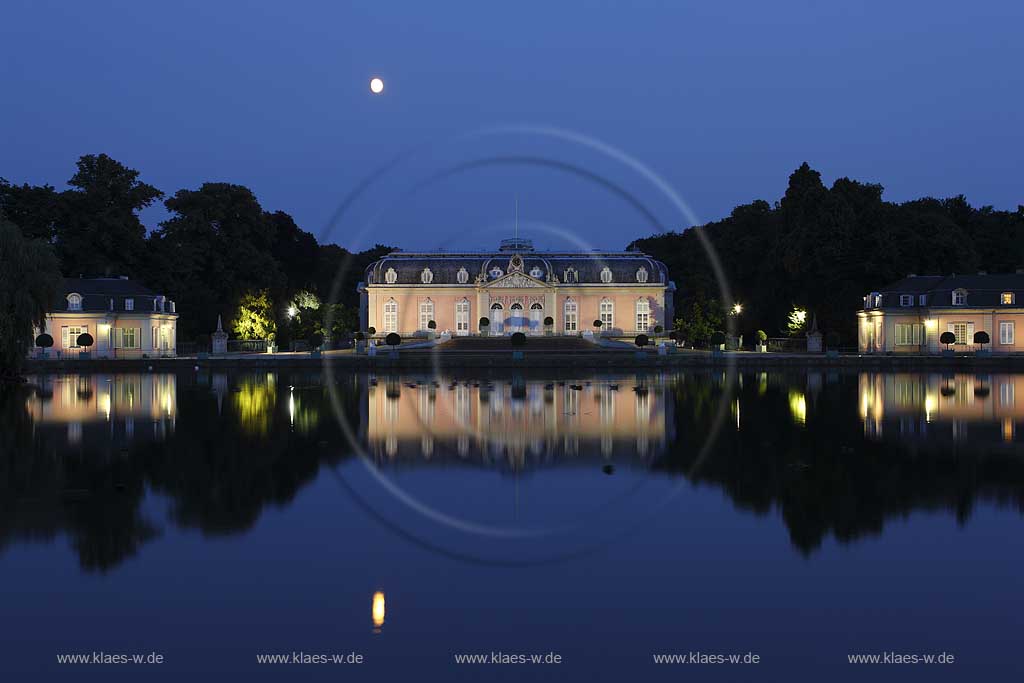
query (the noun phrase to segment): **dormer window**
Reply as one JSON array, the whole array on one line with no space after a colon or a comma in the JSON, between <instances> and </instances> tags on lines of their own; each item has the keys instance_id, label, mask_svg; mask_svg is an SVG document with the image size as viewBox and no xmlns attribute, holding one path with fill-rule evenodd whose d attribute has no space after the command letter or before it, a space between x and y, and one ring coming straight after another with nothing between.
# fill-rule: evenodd
<instances>
[{"instance_id":1,"label":"dormer window","mask_svg":"<svg viewBox=\"0 0 1024 683\"><path fill-rule=\"evenodd\" d=\"M72 293L67 296L67 306L68 310L73 311L78 311L82 310L82 298L80 294Z\"/></svg>"},{"instance_id":2,"label":"dormer window","mask_svg":"<svg viewBox=\"0 0 1024 683\"><path fill-rule=\"evenodd\" d=\"M388 284L392 284L396 283L397 279L397 272L393 268L389 268L385 274L385 282Z\"/></svg>"},{"instance_id":3,"label":"dormer window","mask_svg":"<svg viewBox=\"0 0 1024 683\"><path fill-rule=\"evenodd\" d=\"M564 272L564 282L568 283L573 282L578 282L579 280L578 271L571 267L568 267Z\"/></svg>"},{"instance_id":4,"label":"dormer window","mask_svg":"<svg viewBox=\"0 0 1024 683\"><path fill-rule=\"evenodd\" d=\"M124 311L134 311L134 298L126 298L124 302Z\"/></svg>"},{"instance_id":5,"label":"dormer window","mask_svg":"<svg viewBox=\"0 0 1024 683\"><path fill-rule=\"evenodd\" d=\"M961 306L966 305L967 291L963 289L958 289L953 291L952 296L952 305L957 306Z\"/></svg>"},{"instance_id":6,"label":"dormer window","mask_svg":"<svg viewBox=\"0 0 1024 683\"><path fill-rule=\"evenodd\" d=\"M601 282L607 284L612 282L612 271L606 266L601 270L600 276Z\"/></svg>"},{"instance_id":7,"label":"dormer window","mask_svg":"<svg viewBox=\"0 0 1024 683\"><path fill-rule=\"evenodd\" d=\"M925 306L927 303L927 294L920 294L918 297L918 305L921 306Z\"/></svg>"},{"instance_id":8,"label":"dormer window","mask_svg":"<svg viewBox=\"0 0 1024 683\"><path fill-rule=\"evenodd\" d=\"M468 282L469 276L468 272L465 267L461 267L457 273L457 282L460 284L465 284Z\"/></svg>"},{"instance_id":9,"label":"dormer window","mask_svg":"<svg viewBox=\"0 0 1024 683\"><path fill-rule=\"evenodd\" d=\"M1000 298L1000 303L1003 305L1013 305L1015 302L1015 296L1013 292L1002 292Z\"/></svg>"},{"instance_id":10,"label":"dormer window","mask_svg":"<svg viewBox=\"0 0 1024 683\"><path fill-rule=\"evenodd\" d=\"M901 307L908 307L913 306L913 296L908 294L901 294L900 297L900 303Z\"/></svg>"},{"instance_id":11,"label":"dormer window","mask_svg":"<svg viewBox=\"0 0 1024 683\"><path fill-rule=\"evenodd\" d=\"M881 294L878 292L871 292L865 299L865 309L877 308L881 306Z\"/></svg>"},{"instance_id":12,"label":"dormer window","mask_svg":"<svg viewBox=\"0 0 1024 683\"><path fill-rule=\"evenodd\" d=\"M638 283L648 283L649 274L645 267L641 266L636 273L636 279Z\"/></svg>"},{"instance_id":13,"label":"dormer window","mask_svg":"<svg viewBox=\"0 0 1024 683\"><path fill-rule=\"evenodd\" d=\"M421 273L421 282L424 284L428 284L432 283L433 277L432 271L428 268L424 268Z\"/></svg>"}]
</instances>

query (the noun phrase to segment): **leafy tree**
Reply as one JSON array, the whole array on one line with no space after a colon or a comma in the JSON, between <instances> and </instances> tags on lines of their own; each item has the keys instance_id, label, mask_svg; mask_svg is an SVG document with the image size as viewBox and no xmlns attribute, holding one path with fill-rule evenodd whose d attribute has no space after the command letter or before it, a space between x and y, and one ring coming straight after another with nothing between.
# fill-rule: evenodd
<instances>
[{"instance_id":1,"label":"leafy tree","mask_svg":"<svg viewBox=\"0 0 1024 683\"><path fill-rule=\"evenodd\" d=\"M271 251L276 232L252 192L243 186L221 183L205 183L197 190L180 190L164 202L172 215L150 239L157 265L154 269L159 275L158 289L166 292L177 302L181 313L179 336L184 338L213 329L218 315L238 309L243 297L250 292L265 291L269 303L275 293L286 289L286 281ZM271 306L268 320L275 321L276 317Z\"/></svg>"},{"instance_id":2,"label":"leafy tree","mask_svg":"<svg viewBox=\"0 0 1024 683\"><path fill-rule=\"evenodd\" d=\"M56 289L60 274L52 248L40 239L25 239L17 226L0 216L0 381L17 377L31 344L34 329L43 327L46 314L56 296Z\"/></svg>"},{"instance_id":3,"label":"leafy tree","mask_svg":"<svg viewBox=\"0 0 1024 683\"><path fill-rule=\"evenodd\" d=\"M276 331L276 326L274 322L273 310L267 290L246 293L242 298L236 314L231 324L233 330L239 339L259 339L274 340Z\"/></svg>"},{"instance_id":4,"label":"leafy tree","mask_svg":"<svg viewBox=\"0 0 1024 683\"><path fill-rule=\"evenodd\" d=\"M714 299L707 300L692 300L688 309L684 311L684 316L675 321L675 326L682 339L698 342L707 341L714 330L720 327L724 321L724 312L720 304Z\"/></svg>"},{"instance_id":5,"label":"leafy tree","mask_svg":"<svg viewBox=\"0 0 1024 683\"><path fill-rule=\"evenodd\" d=\"M68 182L71 188L60 194L55 238L57 251L63 271L68 275L126 275L138 277L146 272L146 230L137 213L164 195L160 190L138 180L140 173L103 154L82 156L77 163L77 171ZM47 194L44 187L36 198L43 201Z\"/></svg>"},{"instance_id":6,"label":"leafy tree","mask_svg":"<svg viewBox=\"0 0 1024 683\"><path fill-rule=\"evenodd\" d=\"M26 184L15 186L0 177L0 212L21 229L23 236L28 239L41 239L50 244L55 238L59 224L60 212L60 195L51 185L33 186Z\"/></svg>"}]
</instances>

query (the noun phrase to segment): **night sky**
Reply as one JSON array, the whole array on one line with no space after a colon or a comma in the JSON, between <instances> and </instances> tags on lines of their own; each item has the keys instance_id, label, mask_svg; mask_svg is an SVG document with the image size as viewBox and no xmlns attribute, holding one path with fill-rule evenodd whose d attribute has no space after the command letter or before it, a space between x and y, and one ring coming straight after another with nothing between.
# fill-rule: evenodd
<instances>
[{"instance_id":1,"label":"night sky","mask_svg":"<svg viewBox=\"0 0 1024 683\"><path fill-rule=\"evenodd\" d=\"M635 237L723 217L737 204L781 197L791 171L806 160L830 183L840 175L883 184L890 201L964 193L973 204L1013 210L1021 201L1024 151L1024 4L1016 1L957 3L465 2L266 2L84 3L7 1L0 19L0 175L13 182L64 186L81 154L104 152L142 172L142 179L169 193L207 181L235 182L252 188L266 210L285 210L317 237L357 249L381 242L412 248L490 246L512 233L515 197L519 198L521 231L542 247L622 248ZM571 140L520 129L474 134L497 126L537 126L571 131L617 148L666 181L690 205L690 215L680 211L636 168ZM332 222L346 195L396 156L399 160ZM385 93L372 96L367 83L374 74L385 79ZM159 206L143 213L150 229L165 215ZM634 197L656 221L625 199Z\"/></svg>"}]
</instances>

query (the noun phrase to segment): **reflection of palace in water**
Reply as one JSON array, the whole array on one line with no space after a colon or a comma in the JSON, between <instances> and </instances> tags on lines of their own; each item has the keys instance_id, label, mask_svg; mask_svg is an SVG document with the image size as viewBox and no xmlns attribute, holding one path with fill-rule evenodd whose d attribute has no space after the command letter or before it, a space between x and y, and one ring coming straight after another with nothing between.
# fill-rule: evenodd
<instances>
[{"instance_id":1,"label":"reflection of palace in water","mask_svg":"<svg viewBox=\"0 0 1024 683\"><path fill-rule=\"evenodd\" d=\"M523 380L457 381L449 379L384 377L369 380L365 440L373 457L381 461L430 459L435 458L477 459L487 463L505 463L514 468L558 459L627 457L647 458L663 451L667 436L665 385L659 380L617 380L548 382Z\"/></svg>"},{"instance_id":2,"label":"reflection of palace in water","mask_svg":"<svg viewBox=\"0 0 1024 683\"><path fill-rule=\"evenodd\" d=\"M130 441L138 439L162 440L174 431L177 408L176 379L173 374L69 374L40 376L37 380L37 390L28 400L27 405L30 416L38 429L65 429L67 444L76 445L83 441L83 433L108 435L108 439Z\"/></svg>"},{"instance_id":3,"label":"reflection of palace in water","mask_svg":"<svg viewBox=\"0 0 1024 683\"><path fill-rule=\"evenodd\" d=\"M861 373L859 379L860 414L868 437L896 436L946 440L994 443L1020 443L1016 427L1024 418L1024 406L1016 405L1016 395L1020 392L1024 401L1024 375L1005 373Z\"/></svg>"}]
</instances>

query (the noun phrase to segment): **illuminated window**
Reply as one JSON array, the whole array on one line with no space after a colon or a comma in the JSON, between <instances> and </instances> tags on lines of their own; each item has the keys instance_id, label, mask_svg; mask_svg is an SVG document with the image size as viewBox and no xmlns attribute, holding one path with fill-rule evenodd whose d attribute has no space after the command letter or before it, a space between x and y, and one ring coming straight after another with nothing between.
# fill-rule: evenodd
<instances>
[{"instance_id":1,"label":"illuminated window","mask_svg":"<svg viewBox=\"0 0 1024 683\"><path fill-rule=\"evenodd\" d=\"M646 298L642 298L636 301L636 332L647 332L650 326L650 301Z\"/></svg>"},{"instance_id":2,"label":"illuminated window","mask_svg":"<svg viewBox=\"0 0 1024 683\"><path fill-rule=\"evenodd\" d=\"M394 284L397 280L397 273L393 268L389 268L386 272L385 276L385 280L387 284Z\"/></svg>"},{"instance_id":3,"label":"illuminated window","mask_svg":"<svg viewBox=\"0 0 1024 683\"><path fill-rule=\"evenodd\" d=\"M612 272L608 267L604 267L601 272L600 275L601 282L607 284L612 282Z\"/></svg>"},{"instance_id":4,"label":"illuminated window","mask_svg":"<svg viewBox=\"0 0 1024 683\"><path fill-rule=\"evenodd\" d=\"M433 275L432 271L428 268L424 268L421 274L421 282L424 284L428 284L432 283Z\"/></svg>"},{"instance_id":5,"label":"illuminated window","mask_svg":"<svg viewBox=\"0 0 1024 683\"><path fill-rule=\"evenodd\" d=\"M469 330L470 302L465 297L462 300L457 302L455 307L456 329L456 333L462 335L468 334Z\"/></svg>"},{"instance_id":6,"label":"illuminated window","mask_svg":"<svg viewBox=\"0 0 1024 683\"><path fill-rule=\"evenodd\" d=\"M82 296L76 293L68 294L67 300L68 304L68 310L77 311L81 310L82 306Z\"/></svg>"},{"instance_id":7,"label":"illuminated window","mask_svg":"<svg viewBox=\"0 0 1024 683\"><path fill-rule=\"evenodd\" d=\"M571 297L565 300L564 309L564 328L565 332L576 332L578 329L578 309L577 304Z\"/></svg>"},{"instance_id":8,"label":"illuminated window","mask_svg":"<svg viewBox=\"0 0 1024 683\"><path fill-rule=\"evenodd\" d=\"M1000 299L1001 304L1006 305L1013 305L1015 302L1015 296L1013 292L1002 292Z\"/></svg>"},{"instance_id":9,"label":"illuminated window","mask_svg":"<svg viewBox=\"0 0 1024 683\"><path fill-rule=\"evenodd\" d=\"M649 276L648 272L645 267L641 266L636 273L636 279L638 283L647 283Z\"/></svg>"},{"instance_id":10,"label":"illuminated window","mask_svg":"<svg viewBox=\"0 0 1024 683\"><path fill-rule=\"evenodd\" d=\"M429 327L428 323L434 319L434 304L429 298L420 303L419 308L419 329L423 330L427 330Z\"/></svg>"},{"instance_id":11,"label":"illuminated window","mask_svg":"<svg viewBox=\"0 0 1024 683\"><path fill-rule=\"evenodd\" d=\"M969 330L969 323L963 322L958 322L951 325L955 338L955 344L960 345L968 344L971 340L968 339Z\"/></svg>"},{"instance_id":12,"label":"illuminated window","mask_svg":"<svg viewBox=\"0 0 1024 683\"><path fill-rule=\"evenodd\" d=\"M126 298L124 303L125 307L125 311L134 311L134 299L130 298Z\"/></svg>"},{"instance_id":13,"label":"illuminated window","mask_svg":"<svg viewBox=\"0 0 1024 683\"><path fill-rule=\"evenodd\" d=\"M613 327L614 323L614 303L609 299L605 298L600 302L599 313L599 318L602 323L602 329L609 329Z\"/></svg>"},{"instance_id":14,"label":"illuminated window","mask_svg":"<svg viewBox=\"0 0 1024 683\"><path fill-rule=\"evenodd\" d=\"M1013 345L1015 337L1014 332L1014 322L1010 321L1001 321L999 324L999 332L1000 344L1007 345Z\"/></svg>"},{"instance_id":15,"label":"illuminated window","mask_svg":"<svg viewBox=\"0 0 1024 683\"><path fill-rule=\"evenodd\" d=\"M895 344L899 346L921 345L922 324L903 324L897 323L895 326Z\"/></svg>"},{"instance_id":16,"label":"illuminated window","mask_svg":"<svg viewBox=\"0 0 1024 683\"><path fill-rule=\"evenodd\" d=\"M903 294L905 295L900 295L900 305L903 307L909 307L913 305L913 296L908 294Z\"/></svg>"},{"instance_id":17,"label":"illuminated window","mask_svg":"<svg viewBox=\"0 0 1024 683\"><path fill-rule=\"evenodd\" d=\"M389 299L384 306L384 330L385 334L395 332L397 332L397 326L398 304L394 299Z\"/></svg>"},{"instance_id":18,"label":"illuminated window","mask_svg":"<svg viewBox=\"0 0 1024 683\"><path fill-rule=\"evenodd\" d=\"M457 276L457 282L460 284L466 284L468 281L469 275L467 270L463 267L458 270Z\"/></svg>"}]
</instances>

